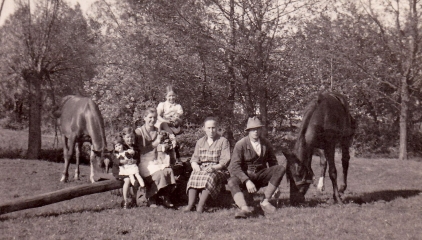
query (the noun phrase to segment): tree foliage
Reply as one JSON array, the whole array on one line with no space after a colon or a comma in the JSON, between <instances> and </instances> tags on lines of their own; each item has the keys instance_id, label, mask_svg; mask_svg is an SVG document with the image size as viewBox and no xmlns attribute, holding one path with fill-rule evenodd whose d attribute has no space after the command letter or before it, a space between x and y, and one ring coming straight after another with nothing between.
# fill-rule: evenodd
<instances>
[{"instance_id":1,"label":"tree foliage","mask_svg":"<svg viewBox=\"0 0 422 240\"><path fill-rule=\"evenodd\" d=\"M73 92L83 92L83 82L95 76L93 61L93 47L94 39L78 5L74 10L61 1L52 0L50 1L36 1L33 10L27 2L17 1L17 11L9 18L1 29L0 70L2 80L2 99L5 110L13 112L16 117L11 120L17 120L28 117L29 123L28 158L35 158L39 156L41 144L41 123L47 120L49 115L45 113L43 119L42 114L43 107L49 109L55 102L56 97ZM24 103L26 108L21 107ZM22 111L27 108L28 112Z\"/></svg>"},{"instance_id":2,"label":"tree foliage","mask_svg":"<svg viewBox=\"0 0 422 240\"><path fill-rule=\"evenodd\" d=\"M416 0L404 1L362 1L358 2L346 0L339 1L323 0L302 1L278 0L176 0L172 1L106 0L95 2L84 18L79 6L71 8L61 1L41 0L33 12L24 2L0 29L1 81L0 118L26 123L30 119L34 93L37 81L41 90L50 93L40 95L43 108L48 109L54 99L68 93L88 94L98 102L108 129L112 132L127 126L142 125L142 111L164 100L165 86L173 84L179 97L178 102L184 107L186 126L201 124L204 118L211 115L219 117L226 126L230 126L238 135L242 133L248 116L258 114L271 132L270 137L276 141L284 138L277 130L286 129L285 123L297 121L305 105L320 91L329 90L340 92L348 96L352 112L359 124L355 146L362 152L386 152L394 149L401 159L406 159L407 146L413 152L420 151L421 102L421 67L420 7Z\"/></svg>"}]
</instances>

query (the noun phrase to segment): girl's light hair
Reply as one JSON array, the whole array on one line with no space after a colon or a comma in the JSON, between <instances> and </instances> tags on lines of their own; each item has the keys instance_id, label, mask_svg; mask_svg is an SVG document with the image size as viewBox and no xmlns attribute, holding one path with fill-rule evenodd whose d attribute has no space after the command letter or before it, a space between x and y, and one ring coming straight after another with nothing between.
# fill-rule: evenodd
<instances>
[{"instance_id":1,"label":"girl's light hair","mask_svg":"<svg viewBox=\"0 0 422 240\"><path fill-rule=\"evenodd\" d=\"M173 92L175 95L176 93L172 85L168 85L166 88L166 91L165 96L169 95L168 94L168 93Z\"/></svg>"},{"instance_id":2,"label":"girl's light hair","mask_svg":"<svg viewBox=\"0 0 422 240\"><path fill-rule=\"evenodd\" d=\"M143 113L143 117L145 118L149 114L151 114L149 113L157 115L157 109L155 108L150 107L146 109L145 109Z\"/></svg>"},{"instance_id":3,"label":"girl's light hair","mask_svg":"<svg viewBox=\"0 0 422 240\"><path fill-rule=\"evenodd\" d=\"M135 134L135 132L133 128L131 127L125 127L121 132L121 136L124 136L130 134Z\"/></svg>"}]
</instances>

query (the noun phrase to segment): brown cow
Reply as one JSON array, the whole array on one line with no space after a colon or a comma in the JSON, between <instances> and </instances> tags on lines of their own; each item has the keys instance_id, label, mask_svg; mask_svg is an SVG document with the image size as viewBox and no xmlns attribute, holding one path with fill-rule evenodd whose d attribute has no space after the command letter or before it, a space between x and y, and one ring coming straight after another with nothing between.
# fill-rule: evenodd
<instances>
[{"instance_id":1,"label":"brown cow","mask_svg":"<svg viewBox=\"0 0 422 240\"><path fill-rule=\"evenodd\" d=\"M109 158L104 163L104 153L106 149L106 140L103 119L97 105L89 98L78 96L70 95L63 98L59 109L54 112L55 117L57 117L59 122L61 131L63 138L63 149L65 164L63 173L60 181L65 182L68 180L68 172L70 159L75 149L76 166L74 179L79 180L79 158L80 152L83 142L88 141L92 143L91 148L90 160L91 170L90 178L91 182L98 180L104 171L101 168L105 165L106 169L108 169Z\"/></svg>"}]
</instances>

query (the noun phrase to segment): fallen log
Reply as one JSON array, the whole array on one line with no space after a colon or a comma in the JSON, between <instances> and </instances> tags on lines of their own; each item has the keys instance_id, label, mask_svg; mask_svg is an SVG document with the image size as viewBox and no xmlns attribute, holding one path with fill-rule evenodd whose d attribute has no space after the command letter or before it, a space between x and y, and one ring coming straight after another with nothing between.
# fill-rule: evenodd
<instances>
[{"instance_id":1,"label":"fallen log","mask_svg":"<svg viewBox=\"0 0 422 240\"><path fill-rule=\"evenodd\" d=\"M3 214L26 209L39 207L63 201L72 199L78 197L112 190L122 188L123 184L123 181L113 180L102 181L93 183L85 184L56 191L35 196L26 197L21 199L16 199L12 201L0 204L0 215Z\"/></svg>"}]
</instances>

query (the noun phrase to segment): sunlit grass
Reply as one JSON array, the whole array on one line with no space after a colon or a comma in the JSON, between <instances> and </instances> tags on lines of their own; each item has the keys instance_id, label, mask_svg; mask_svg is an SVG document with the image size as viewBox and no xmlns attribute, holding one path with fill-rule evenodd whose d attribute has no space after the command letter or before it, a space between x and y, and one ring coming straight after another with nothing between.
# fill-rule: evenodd
<instances>
[{"instance_id":1,"label":"sunlit grass","mask_svg":"<svg viewBox=\"0 0 422 240\"><path fill-rule=\"evenodd\" d=\"M38 208L25 210L0 216L1 238L48 238L52 239L63 238L77 239L81 238L102 239L259 239L419 239L422 233L420 218L422 197L422 164L414 161L401 162L389 159L355 159L351 161L349 187L344 197L345 205L335 205L330 202L332 191L329 179L326 192L320 196L312 186L307 195L307 203L300 207L291 207L288 200L288 183L284 180L281 186L282 192L277 213L271 216L264 216L261 211L246 220L234 220L235 207L212 207L205 214L190 213L162 208L154 209L143 207L126 210L120 208L121 197L107 193L94 194ZM0 203L81 184L88 183L89 166L82 166L82 180L63 184L58 181L63 164L33 160L15 160L1 159L0 164ZM319 169L315 161L314 168ZM259 209L256 201L254 206Z\"/></svg>"},{"instance_id":2,"label":"sunlit grass","mask_svg":"<svg viewBox=\"0 0 422 240\"><path fill-rule=\"evenodd\" d=\"M122 198L109 192L90 195L33 209L29 209L0 216L0 239L185 239L420 239L422 232L421 214L422 210L422 162L410 161L399 161L395 159L365 159L357 158L350 161L348 189L343 197L344 205L332 204L332 189L330 180L326 178L326 190L322 195L312 186L306 196L306 203L299 207L292 207L289 202L289 186L285 179L281 183L281 192L277 213L265 217L259 207L259 194L254 197L255 214L244 220L234 220L234 214L237 209L233 206L230 194L226 193L222 195L220 201L211 202L205 214L190 213L162 208L153 209L144 206L123 211L120 206ZM0 161L0 204L9 201L16 201L22 198L89 183L89 166L85 165L81 166L81 181L75 181L71 177L69 183L64 184L59 182L60 175L63 168L63 163L35 160L9 159L4 157ZM27 134L14 131L1 130L0 135L0 145L2 153L5 149L20 149L27 144ZM51 149L55 136L48 136L42 145ZM319 173L319 164L316 158L313 164L314 173ZM342 166L337 159L338 173ZM75 164L71 164L69 171L73 172ZM283 163L283 157L278 155L279 160ZM272 203L278 202L273 198Z\"/></svg>"}]
</instances>

